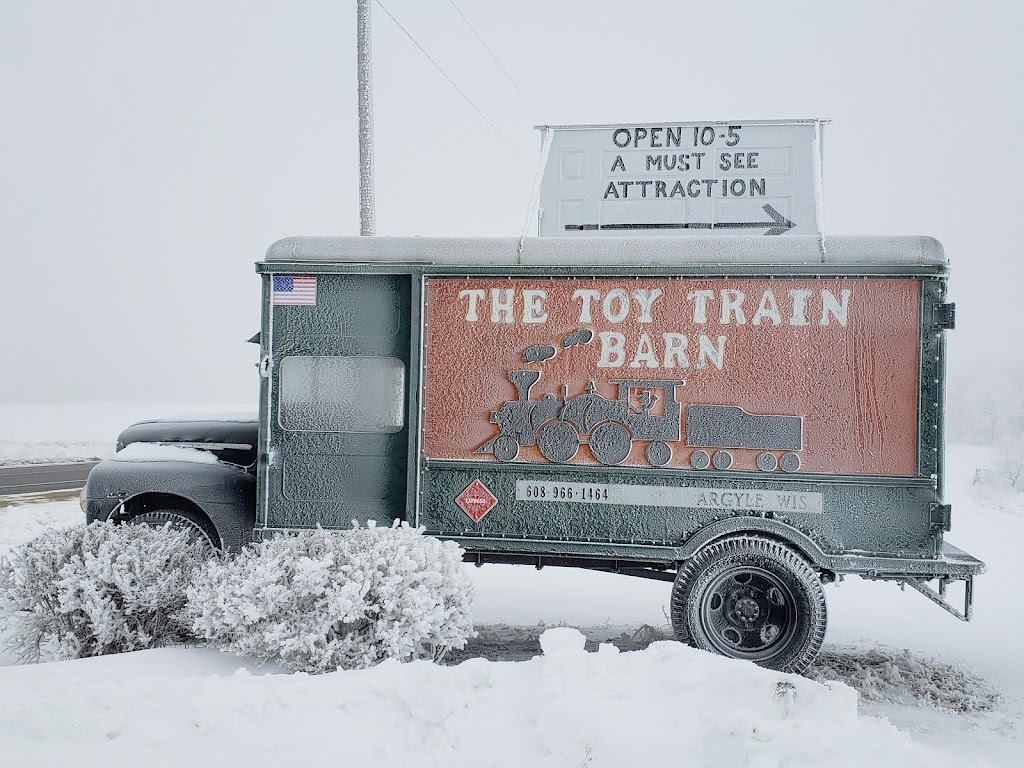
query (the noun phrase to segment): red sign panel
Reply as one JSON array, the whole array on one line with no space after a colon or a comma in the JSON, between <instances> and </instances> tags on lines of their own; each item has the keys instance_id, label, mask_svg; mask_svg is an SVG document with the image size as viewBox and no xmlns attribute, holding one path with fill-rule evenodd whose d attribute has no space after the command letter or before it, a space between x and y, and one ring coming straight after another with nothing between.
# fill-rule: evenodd
<instances>
[{"instance_id":1,"label":"red sign panel","mask_svg":"<svg viewBox=\"0 0 1024 768\"><path fill-rule=\"evenodd\" d=\"M479 479L475 479L455 500L457 505L475 522L479 522L497 503L497 499Z\"/></svg>"},{"instance_id":2,"label":"red sign panel","mask_svg":"<svg viewBox=\"0 0 1024 768\"><path fill-rule=\"evenodd\" d=\"M531 462L582 463L645 467L910 476L916 471L920 283L907 279L459 279L437 278L427 280L424 451L429 458Z\"/></svg>"}]
</instances>

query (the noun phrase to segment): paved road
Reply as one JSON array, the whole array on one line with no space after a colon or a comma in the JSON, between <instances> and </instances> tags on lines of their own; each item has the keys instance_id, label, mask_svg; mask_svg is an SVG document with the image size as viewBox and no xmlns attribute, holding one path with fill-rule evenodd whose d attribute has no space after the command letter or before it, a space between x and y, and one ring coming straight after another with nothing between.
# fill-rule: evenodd
<instances>
[{"instance_id":1,"label":"paved road","mask_svg":"<svg viewBox=\"0 0 1024 768\"><path fill-rule=\"evenodd\" d=\"M66 464L44 464L0 467L0 495L31 493L80 488L84 486L87 475L97 462L81 462Z\"/></svg>"}]
</instances>

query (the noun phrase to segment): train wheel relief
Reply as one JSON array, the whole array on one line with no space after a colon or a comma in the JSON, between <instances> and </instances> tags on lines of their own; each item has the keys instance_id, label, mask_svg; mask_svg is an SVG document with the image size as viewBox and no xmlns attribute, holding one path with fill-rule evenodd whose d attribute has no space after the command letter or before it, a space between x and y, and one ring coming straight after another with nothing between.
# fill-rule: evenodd
<instances>
[{"instance_id":1,"label":"train wheel relief","mask_svg":"<svg viewBox=\"0 0 1024 768\"><path fill-rule=\"evenodd\" d=\"M712 457L712 462L715 469L722 470L726 470L730 468L733 460L731 453L725 450L717 450Z\"/></svg>"},{"instance_id":2,"label":"train wheel relief","mask_svg":"<svg viewBox=\"0 0 1024 768\"><path fill-rule=\"evenodd\" d=\"M648 444L645 450L645 457L650 465L659 467L666 465L670 460L672 456L672 451L670 446L665 441L657 440Z\"/></svg>"},{"instance_id":3,"label":"train wheel relief","mask_svg":"<svg viewBox=\"0 0 1024 768\"><path fill-rule=\"evenodd\" d=\"M616 422L605 422L594 428L590 435L589 444L590 450L594 457L603 464L610 465L619 465L629 454L631 449L632 441L628 430L623 425Z\"/></svg>"},{"instance_id":4,"label":"train wheel relief","mask_svg":"<svg viewBox=\"0 0 1024 768\"><path fill-rule=\"evenodd\" d=\"M697 450L692 453L690 459L691 466L695 469L700 470L707 469L710 465L710 457L706 450Z\"/></svg>"},{"instance_id":5,"label":"train wheel relief","mask_svg":"<svg viewBox=\"0 0 1024 768\"><path fill-rule=\"evenodd\" d=\"M787 546L777 541L753 535L740 535L719 540L705 547L681 567L672 590L671 615L674 633L678 639L701 649L734 658L748 660L770 669L798 673L804 671L816 658L824 638L827 616L824 593L820 578L808 562Z\"/></svg>"},{"instance_id":6,"label":"train wheel relief","mask_svg":"<svg viewBox=\"0 0 1024 768\"><path fill-rule=\"evenodd\" d=\"M762 452L757 456L756 463L759 470L766 472L774 472L778 466L778 462L776 456L769 452Z\"/></svg>"},{"instance_id":7,"label":"train wheel relief","mask_svg":"<svg viewBox=\"0 0 1024 768\"><path fill-rule=\"evenodd\" d=\"M542 426L538 432L537 445L543 457L554 463L565 463L572 459L577 453L580 443L579 438L574 428L565 421L553 420Z\"/></svg>"},{"instance_id":8,"label":"train wheel relief","mask_svg":"<svg viewBox=\"0 0 1024 768\"><path fill-rule=\"evenodd\" d=\"M495 456L499 461L506 462L513 461L518 455L520 446L516 439L508 435L502 435L494 439L493 446L493 451Z\"/></svg>"},{"instance_id":9,"label":"train wheel relief","mask_svg":"<svg viewBox=\"0 0 1024 768\"><path fill-rule=\"evenodd\" d=\"M801 465L800 455L790 452L783 455L780 461L780 467L783 472L792 473L798 471Z\"/></svg>"}]
</instances>

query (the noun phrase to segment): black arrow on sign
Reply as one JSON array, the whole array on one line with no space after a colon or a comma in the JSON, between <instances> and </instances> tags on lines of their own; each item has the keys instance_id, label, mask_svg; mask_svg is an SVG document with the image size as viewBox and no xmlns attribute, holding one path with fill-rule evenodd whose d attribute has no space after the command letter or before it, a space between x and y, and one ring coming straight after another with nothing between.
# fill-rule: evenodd
<instances>
[{"instance_id":1,"label":"black arrow on sign","mask_svg":"<svg viewBox=\"0 0 1024 768\"><path fill-rule=\"evenodd\" d=\"M797 225L783 216L770 205L766 204L762 208L768 216L772 218L773 222L727 222L647 223L564 225L565 231L624 230L651 230L696 229L716 230L731 229L767 229L764 235L778 235L786 233Z\"/></svg>"}]
</instances>

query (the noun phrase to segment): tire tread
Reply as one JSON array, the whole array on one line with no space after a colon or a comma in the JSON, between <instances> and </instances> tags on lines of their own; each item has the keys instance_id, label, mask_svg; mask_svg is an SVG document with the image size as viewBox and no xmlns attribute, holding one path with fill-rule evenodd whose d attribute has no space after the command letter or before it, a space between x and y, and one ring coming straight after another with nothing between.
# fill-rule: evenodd
<instances>
[{"instance_id":1,"label":"tire tread","mask_svg":"<svg viewBox=\"0 0 1024 768\"><path fill-rule=\"evenodd\" d=\"M207 528L212 526L204 525L204 521L195 519L194 515L185 510L175 509L154 509L139 513L131 518L127 523L135 525L150 525L158 527L169 523L174 527L189 531L191 540L202 539L207 543L211 552L219 549L219 538Z\"/></svg>"}]
</instances>

